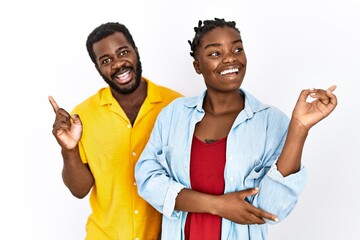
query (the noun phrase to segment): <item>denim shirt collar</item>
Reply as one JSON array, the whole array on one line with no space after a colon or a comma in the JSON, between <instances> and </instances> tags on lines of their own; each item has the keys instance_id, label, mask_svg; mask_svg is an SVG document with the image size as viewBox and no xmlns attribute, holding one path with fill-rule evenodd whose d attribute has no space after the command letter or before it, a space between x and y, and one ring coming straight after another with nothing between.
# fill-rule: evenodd
<instances>
[{"instance_id":1,"label":"denim shirt collar","mask_svg":"<svg viewBox=\"0 0 360 240\"><path fill-rule=\"evenodd\" d=\"M247 119L251 119L257 111L258 112L259 112L270 107L270 105L266 104L263 103L258 100L252 95L248 92L243 89L239 89L239 91L241 95L245 96L245 106L243 110L240 113L236 121L234 121L239 123L246 120ZM203 104L204 98L206 94L207 90L205 90L202 94L196 97L192 98L188 98L184 103L186 107L192 108L196 108L196 110L200 113L204 113Z\"/></svg>"}]
</instances>

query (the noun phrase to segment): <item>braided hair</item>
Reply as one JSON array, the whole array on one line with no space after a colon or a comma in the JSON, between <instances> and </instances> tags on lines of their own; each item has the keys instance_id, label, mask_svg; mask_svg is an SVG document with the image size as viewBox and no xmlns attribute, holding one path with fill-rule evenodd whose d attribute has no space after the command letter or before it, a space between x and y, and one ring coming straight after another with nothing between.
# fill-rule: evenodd
<instances>
[{"instance_id":1,"label":"braided hair","mask_svg":"<svg viewBox=\"0 0 360 240\"><path fill-rule=\"evenodd\" d=\"M96 64L96 58L95 54L93 50L93 45L99 41L117 32L123 33L128 42L129 42L134 49L136 49L136 46L132 36L126 26L117 22L109 22L101 25L94 29L89 35L86 42L86 47L89 55L92 61L92 62Z\"/></svg>"},{"instance_id":2,"label":"braided hair","mask_svg":"<svg viewBox=\"0 0 360 240\"><path fill-rule=\"evenodd\" d=\"M190 50L190 54L194 59L197 50L201 43L202 38L209 32L214 29L218 27L229 27L234 29L239 33L240 33L239 29L236 26L236 22L234 21L226 21L223 19L218 18L214 18L214 20L205 20L203 21L199 20L198 25L197 27L194 27L195 35L192 41L188 40L189 45L190 43L191 52Z\"/></svg>"}]
</instances>

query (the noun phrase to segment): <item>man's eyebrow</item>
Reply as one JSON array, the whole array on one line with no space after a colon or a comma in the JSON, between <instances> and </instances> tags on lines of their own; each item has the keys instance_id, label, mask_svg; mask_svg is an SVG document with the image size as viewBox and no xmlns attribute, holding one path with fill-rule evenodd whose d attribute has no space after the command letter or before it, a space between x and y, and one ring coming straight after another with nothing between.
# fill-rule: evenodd
<instances>
[{"instance_id":1,"label":"man's eyebrow","mask_svg":"<svg viewBox=\"0 0 360 240\"><path fill-rule=\"evenodd\" d=\"M118 53L122 51L124 49L129 49L130 47L126 45L120 47L114 52Z\"/></svg>"},{"instance_id":2,"label":"man's eyebrow","mask_svg":"<svg viewBox=\"0 0 360 240\"><path fill-rule=\"evenodd\" d=\"M101 56L98 58L99 62L100 60L109 56L109 54L105 54Z\"/></svg>"},{"instance_id":3,"label":"man's eyebrow","mask_svg":"<svg viewBox=\"0 0 360 240\"><path fill-rule=\"evenodd\" d=\"M124 49L129 49L129 46L125 45L120 47L114 52L118 53ZM111 56L109 54L105 54L101 56L97 59L100 61L102 59Z\"/></svg>"}]
</instances>

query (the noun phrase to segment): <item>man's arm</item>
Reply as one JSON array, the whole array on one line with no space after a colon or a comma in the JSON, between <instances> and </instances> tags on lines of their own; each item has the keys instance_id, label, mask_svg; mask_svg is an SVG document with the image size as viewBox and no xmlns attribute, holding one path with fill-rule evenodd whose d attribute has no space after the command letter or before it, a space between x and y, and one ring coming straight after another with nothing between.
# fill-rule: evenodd
<instances>
[{"instance_id":1,"label":"man's arm","mask_svg":"<svg viewBox=\"0 0 360 240\"><path fill-rule=\"evenodd\" d=\"M79 198L83 198L88 194L92 187L94 183L94 179L92 174L87 164L83 164L80 158L78 147L74 148L76 149L68 150L62 149L61 153L62 153L64 163L63 167L62 176L64 183L75 197Z\"/></svg>"},{"instance_id":2,"label":"man's arm","mask_svg":"<svg viewBox=\"0 0 360 240\"><path fill-rule=\"evenodd\" d=\"M64 163L63 168L62 175L64 183L75 197L82 198L87 195L94 183L94 178L88 166L83 163L80 157L78 144L82 135L82 124L79 116L77 115L70 116L68 112L58 106L54 99L49 95L49 100L52 106L56 116L52 132L60 146Z\"/></svg>"}]
</instances>

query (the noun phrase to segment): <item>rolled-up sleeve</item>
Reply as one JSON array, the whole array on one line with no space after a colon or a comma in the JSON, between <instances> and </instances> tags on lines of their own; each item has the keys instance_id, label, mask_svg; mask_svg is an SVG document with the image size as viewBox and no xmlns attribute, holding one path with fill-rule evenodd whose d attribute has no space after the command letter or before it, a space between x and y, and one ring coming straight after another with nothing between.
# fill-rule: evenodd
<instances>
[{"instance_id":1,"label":"rolled-up sleeve","mask_svg":"<svg viewBox=\"0 0 360 240\"><path fill-rule=\"evenodd\" d=\"M299 197L305 186L307 178L306 168L302 166L299 172L290 175L284 178L278 170L277 171L276 163L274 163L271 168L261 181L260 186L260 190L253 203L253 204L261 209L273 214L277 215L279 222L286 218L288 215L295 207ZM273 224L274 222L269 220L265 220L269 223Z\"/></svg>"},{"instance_id":2,"label":"rolled-up sleeve","mask_svg":"<svg viewBox=\"0 0 360 240\"><path fill-rule=\"evenodd\" d=\"M301 193L305 187L307 178L306 168L303 165L298 172L289 175L285 177L277 170L277 161L283 149L286 139L289 120L283 113L274 108L267 110L266 115L263 119L267 119L266 124L267 128L265 138L263 138L264 148L263 154L261 160L251 173L248 178L254 180L260 189L258 194L254 198L252 203L257 207L261 209L277 216L280 221L284 220L295 207ZM277 222L264 219L269 223L273 224Z\"/></svg>"}]
</instances>

